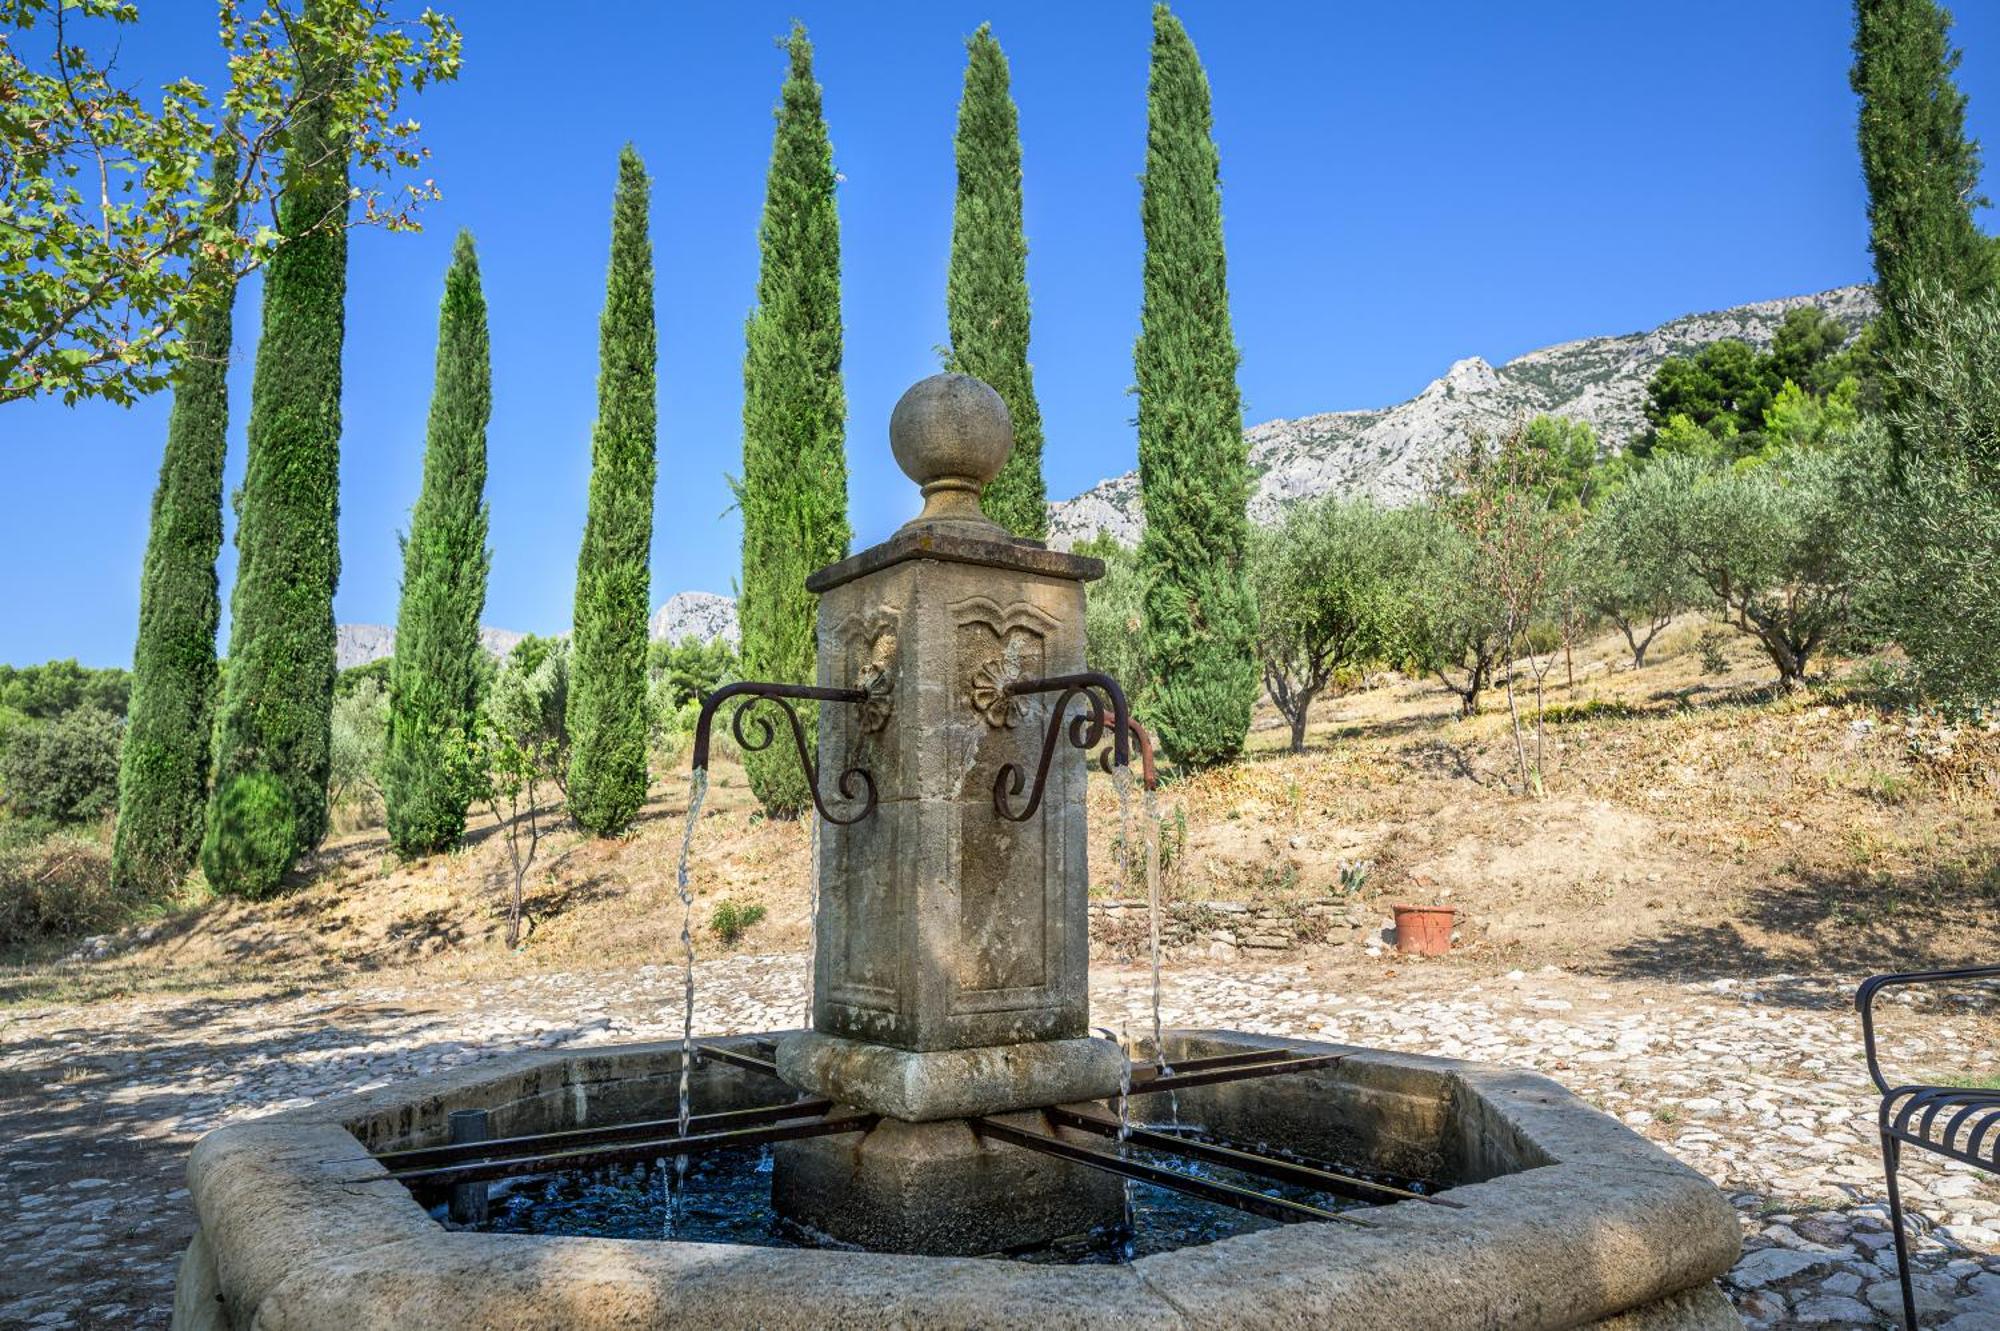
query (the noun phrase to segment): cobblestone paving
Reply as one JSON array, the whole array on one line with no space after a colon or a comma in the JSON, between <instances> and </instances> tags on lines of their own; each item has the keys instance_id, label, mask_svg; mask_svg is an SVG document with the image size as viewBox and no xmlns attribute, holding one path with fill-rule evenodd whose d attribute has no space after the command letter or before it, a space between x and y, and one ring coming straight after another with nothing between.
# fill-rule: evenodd
<instances>
[{"instance_id":1,"label":"cobblestone paving","mask_svg":"<svg viewBox=\"0 0 2000 1331\"><path fill-rule=\"evenodd\" d=\"M1163 1005L1167 1024L1226 1026L1524 1065L1554 1076L1718 1181L1737 1203L1747 1246L1728 1287L1751 1327L1895 1325L1899 1306L1872 1114L1851 1005L1852 981L1789 978L1679 986L1546 972L1477 977L1464 970L1317 969L1301 966L1168 972ZM679 974L650 966L635 974L552 975L488 985L418 986L373 983L279 999L159 998L13 1010L0 1016L0 1252L0 1327L160 1327L168 1321L176 1260L192 1229L181 1171L191 1141L217 1125L523 1048L664 1038L679 1033ZM2000 1329L2000 1179L1913 1152L1905 1154L1906 1197L1921 1226L1919 1294L1926 1326L1968 1331ZM805 978L798 958L735 957L702 965L696 1027L705 1032L779 1029L799 1024ZM1991 1027L1977 1014L1950 1008L1891 1028L1889 1050L1913 1064L1994 1066ZM1143 972L1111 969L1093 975L1096 1021L1141 1036L1151 1027Z\"/></svg>"}]
</instances>

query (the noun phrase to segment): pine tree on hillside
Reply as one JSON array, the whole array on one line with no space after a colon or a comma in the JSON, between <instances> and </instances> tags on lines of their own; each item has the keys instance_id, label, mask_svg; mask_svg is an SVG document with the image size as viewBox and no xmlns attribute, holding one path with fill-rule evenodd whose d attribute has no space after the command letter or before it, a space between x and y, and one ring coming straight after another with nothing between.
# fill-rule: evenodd
<instances>
[{"instance_id":1,"label":"pine tree on hillside","mask_svg":"<svg viewBox=\"0 0 2000 1331\"><path fill-rule=\"evenodd\" d=\"M216 565L223 537L222 502L228 419L227 370L233 335L234 281L218 280L213 297L186 326L183 356L173 375L173 402L141 580L140 609L129 712L122 752L112 872L117 885L154 895L177 885L192 866L201 842L208 783L218 671L215 650L220 604ZM214 226L234 232L238 217L232 185L238 158L227 138L213 164Z\"/></svg>"},{"instance_id":2,"label":"pine tree on hillside","mask_svg":"<svg viewBox=\"0 0 2000 1331\"><path fill-rule=\"evenodd\" d=\"M781 94L760 237L761 262L756 305L746 325L743 473L735 488L744 521L739 605L745 677L795 683L813 683L816 667L814 597L803 587L807 573L845 557L851 532L847 521L838 220L832 152L812 68L812 49L803 27L795 24L786 43L790 69ZM809 796L790 747L778 744L745 756L753 791L772 816L793 816L805 807Z\"/></svg>"},{"instance_id":3,"label":"pine tree on hillside","mask_svg":"<svg viewBox=\"0 0 2000 1331\"><path fill-rule=\"evenodd\" d=\"M1883 309L1883 350L1892 351L1901 341L1900 313L1916 285L1923 280L1965 299L1975 298L1993 287L2000 249L1974 225L1980 166L1980 146L1965 135L1966 98L1953 81L1961 56L1949 43L1950 14L1931 0L1857 0L1852 87L1861 99L1858 138L1869 199L1870 242Z\"/></svg>"},{"instance_id":4,"label":"pine tree on hillside","mask_svg":"<svg viewBox=\"0 0 2000 1331\"><path fill-rule=\"evenodd\" d=\"M1150 685L1145 716L1177 763L1199 768L1228 760L1241 751L1258 685L1255 655L1256 608L1245 571L1249 477L1236 373L1239 360L1229 315L1217 152L1212 136L1209 85L1192 44L1180 22L1163 5L1156 7L1148 106L1148 141L1141 202L1145 244L1142 327L1135 354L1141 489L1147 525L1138 553L1145 594L1145 641Z\"/></svg>"},{"instance_id":5,"label":"pine tree on hillside","mask_svg":"<svg viewBox=\"0 0 2000 1331\"><path fill-rule=\"evenodd\" d=\"M581 826L603 837L623 833L643 803L647 784L646 670L649 568L657 461L657 339L652 248L649 236L650 183L637 151L629 143L621 152L614 204L607 296L600 327L600 370L587 521L578 563L567 724L572 742L567 793L570 811Z\"/></svg>"},{"instance_id":6,"label":"pine tree on hillside","mask_svg":"<svg viewBox=\"0 0 2000 1331\"><path fill-rule=\"evenodd\" d=\"M336 128L328 106L344 72L302 42L299 48L301 104L286 153L278 224L287 237L266 266L262 330L252 387L246 475L238 495L237 564L228 665L217 725L214 781L201 860L210 883L222 891L257 897L275 890L296 858L318 844L327 829L336 633L332 605L339 574L337 519L341 373L347 248L345 217L350 143Z\"/></svg>"},{"instance_id":7,"label":"pine tree on hillside","mask_svg":"<svg viewBox=\"0 0 2000 1331\"><path fill-rule=\"evenodd\" d=\"M948 283L949 369L980 378L996 390L1008 406L1014 429L1014 447L1003 470L985 489L982 506L987 515L1017 536L1041 540L1047 532L1047 500L1041 468L1042 428L1028 357L1030 318L1022 212L1022 168L1016 107L1009 93L1009 67L1000 46L984 23L967 42L969 54L956 136L957 192Z\"/></svg>"},{"instance_id":8,"label":"pine tree on hillside","mask_svg":"<svg viewBox=\"0 0 2000 1331\"><path fill-rule=\"evenodd\" d=\"M483 495L487 471L486 433L491 407L491 372L486 311L473 239L463 230L457 239L441 306L435 380L428 427L422 486L403 548L404 568L395 650L390 669L390 711L383 788L391 844L404 856L427 854L450 848L462 835L478 772L473 751L482 669L479 629L490 564L487 509Z\"/></svg>"}]
</instances>

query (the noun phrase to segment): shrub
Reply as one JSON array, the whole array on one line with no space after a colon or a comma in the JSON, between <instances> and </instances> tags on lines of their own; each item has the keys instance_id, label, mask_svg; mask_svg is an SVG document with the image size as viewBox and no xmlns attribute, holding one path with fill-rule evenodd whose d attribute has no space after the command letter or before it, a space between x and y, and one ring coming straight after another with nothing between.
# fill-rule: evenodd
<instances>
[{"instance_id":1,"label":"shrub","mask_svg":"<svg viewBox=\"0 0 2000 1331\"><path fill-rule=\"evenodd\" d=\"M710 919L710 929L726 947L733 947L751 927L764 919L767 913L766 908L760 904L740 905L728 898L716 904Z\"/></svg>"},{"instance_id":2,"label":"shrub","mask_svg":"<svg viewBox=\"0 0 2000 1331\"><path fill-rule=\"evenodd\" d=\"M73 935L116 926L141 901L137 895L113 887L110 851L100 840L71 831L59 831L38 841L0 848L0 949L12 949L44 939Z\"/></svg>"},{"instance_id":3,"label":"shrub","mask_svg":"<svg viewBox=\"0 0 2000 1331\"><path fill-rule=\"evenodd\" d=\"M1714 676L1727 674L1730 667L1724 648L1731 635L1725 630L1711 627L1701 633L1696 644L1700 656L1703 674Z\"/></svg>"},{"instance_id":4,"label":"shrub","mask_svg":"<svg viewBox=\"0 0 2000 1331\"><path fill-rule=\"evenodd\" d=\"M201 858L205 874L211 886L253 899L267 896L278 888L292 862L298 833L297 820L285 782L275 774L254 770L226 780L211 801L208 827Z\"/></svg>"},{"instance_id":5,"label":"shrub","mask_svg":"<svg viewBox=\"0 0 2000 1331\"><path fill-rule=\"evenodd\" d=\"M50 720L18 728L0 758L0 787L9 810L17 816L73 823L93 820L116 806L122 724L116 716L96 706L87 704Z\"/></svg>"}]
</instances>

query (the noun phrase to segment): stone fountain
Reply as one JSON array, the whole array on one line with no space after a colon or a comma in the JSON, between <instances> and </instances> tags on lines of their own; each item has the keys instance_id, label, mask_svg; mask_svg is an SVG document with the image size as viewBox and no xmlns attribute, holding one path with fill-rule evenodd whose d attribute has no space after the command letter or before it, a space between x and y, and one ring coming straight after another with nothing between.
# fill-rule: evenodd
<instances>
[{"instance_id":1,"label":"stone fountain","mask_svg":"<svg viewBox=\"0 0 2000 1331\"><path fill-rule=\"evenodd\" d=\"M1101 565L1010 537L980 512L978 497L1012 446L1004 405L984 383L948 374L918 383L897 406L889 430L897 460L924 492L924 511L885 542L819 572L818 685L735 685L710 699L695 748L705 772L710 718L729 702L738 743L756 749L789 732L822 819L811 1029L660 1044L516 1054L220 1129L197 1144L188 1171L199 1228L181 1269L176 1328L1046 1326L1593 1327L1629 1331L1739 1326L1714 1281L1736 1258L1735 1212L1706 1180L1549 1080L1517 1069L1221 1031L1170 1030L1140 1065L1088 1027L1084 751L1103 743L1118 766L1136 732L1114 683L1084 669L1084 587ZM761 1152L739 1172L761 1199L748 1242L493 1231L481 1222L489 1188L728 1150ZM1143 1185L1257 1216L1266 1227L1085 1265L1011 1260L1080 1234L1131 1233L1133 1188ZM798 703L817 707L818 754L810 752Z\"/></svg>"}]
</instances>

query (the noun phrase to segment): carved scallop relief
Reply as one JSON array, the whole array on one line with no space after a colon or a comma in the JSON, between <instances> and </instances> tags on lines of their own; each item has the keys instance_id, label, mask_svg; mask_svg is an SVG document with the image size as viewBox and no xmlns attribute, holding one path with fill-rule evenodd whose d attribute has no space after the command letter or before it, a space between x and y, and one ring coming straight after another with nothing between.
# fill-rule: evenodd
<instances>
[{"instance_id":1,"label":"carved scallop relief","mask_svg":"<svg viewBox=\"0 0 2000 1331\"><path fill-rule=\"evenodd\" d=\"M878 733L885 729L893 713L895 680L898 657L898 628L896 615L884 609L878 609L867 614L850 616L840 627L845 659L851 664L853 684L868 696L857 707L857 724L864 734Z\"/></svg>"}]
</instances>

